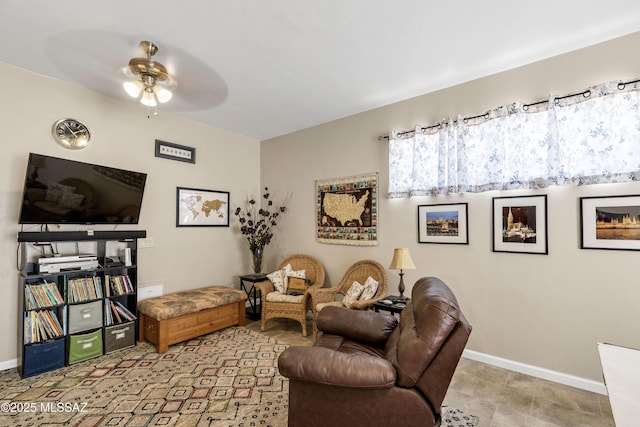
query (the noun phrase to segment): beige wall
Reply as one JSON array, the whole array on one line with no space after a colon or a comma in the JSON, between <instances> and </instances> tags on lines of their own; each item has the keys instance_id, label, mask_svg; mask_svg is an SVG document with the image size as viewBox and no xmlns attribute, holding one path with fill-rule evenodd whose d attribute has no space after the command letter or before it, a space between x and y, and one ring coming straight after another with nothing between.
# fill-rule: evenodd
<instances>
[{"instance_id":1,"label":"beige wall","mask_svg":"<svg viewBox=\"0 0 640 427\"><path fill-rule=\"evenodd\" d=\"M0 299L0 368L16 363L20 315L17 307L19 285L16 257L19 203L21 198L28 152L33 152L148 173L139 228L145 229L155 246L139 250L139 281L141 285L163 284L166 292L213 284L231 284L237 287L237 276L250 269L247 245L233 228L219 227L175 228L176 186L230 191L232 205L240 202L248 192L255 193L259 190L259 141L244 137L163 113L161 107L159 117L148 119L144 107L136 103L110 98L76 86L44 77L0 62L0 119L2 155L0 161ZM93 133L92 145L80 151L66 150L53 141L50 134L52 123L62 117L72 117L84 121ZM155 138L196 148L196 164L161 159L154 156ZM65 226L65 229L88 229L81 226ZM37 227L25 225L25 230L38 231ZM122 230L132 229L127 226L118 226Z\"/></svg>"},{"instance_id":2,"label":"beige wall","mask_svg":"<svg viewBox=\"0 0 640 427\"><path fill-rule=\"evenodd\" d=\"M254 194L266 184L278 195L292 193L288 212L266 251L267 270L289 254L303 252L317 256L327 268L327 286L338 281L347 267L357 259L372 258L388 266L394 247L409 246L418 269L406 272L405 281L409 286L421 276L438 275L453 288L474 329L468 346L473 351L595 381L602 379L596 347L598 340L640 348L636 325L640 324L640 292L636 277L638 252L579 250L578 197L597 195L640 194L640 183L573 188L565 187L532 192L517 191L394 200L387 200L387 145L376 138L392 129L410 129L416 124L430 124L450 114L476 114L510 101L544 99L549 92L564 94L607 80L638 78L640 33L618 40L322 125L262 143L166 114L150 120L139 105L102 96L88 90L37 75L0 63L1 118L3 155L0 159L0 299L4 302L0 317L0 367L11 363L17 354L18 309L16 257L17 218L27 156L30 151L146 172L149 176L140 225L154 241L154 247L140 250L140 284L163 283L167 292L214 283L235 283L237 275L250 269L246 244L233 228L175 229L175 186L183 186L231 191L232 204L237 204L247 192ZM380 244L374 247L354 247L320 244L315 241L315 180L371 172L380 172L381 194L379 206ZM549 224L549 256L491 253L491 198L499 195L548 194ZM466 246L417 244L417 208L419 204L469 202L470 245ZM59 147L49 136L53 121L68 116L84 120L94 133L92 146L74 153ZM197 165L154 158L155 138L197 147ZM398 274L390 272L391 292L396 292Z\"/></svg>"},{"instance_id":3,"label":"beige wall","mask_svg":"<svg viewBox=\"0 0 640 427\"><path fill-rule=\"evenodd\" d=\"M421 276L436 275L451 286L474 328L468 348L479 353L602 383L602 376L596 343L600 341L640 348L640 288L637 277L638 252L626 251L583 250L579 248L579 196L640 194L640 183L602 185L586 187L556 187L541 191L513 191L387 200L387 143L377 142L377 137L392 129L405 130L420 124L431 124L449 115L478 114L504 103L545 99L550 91L562 95L605 81L640 78L640 58L637 54L640 38L639 33L610 42L319 126L263 142L261 152L261 182L279 190L293 193L289 213L280 230L279 239L280 250L269 249L272 258L299 252L310 253L322 261L328 273L327 285L336 283L349 265L360 258L372 258L388 266L394 247L408 247L418 268L406 271L405 283L412 284ZM380 243L375 247L355 247L320 244L315 241L314 226L315 214L314 181L320 179L347 176L374 171L380 172L379 229ZM492 252L491 220L492 196L548 194L549 256ZM417 206L423 204L469 202L470 245L417 244ZM391 292L397 293L398 274L394 270L390 274Z\"/></svg>"}]
</instances>

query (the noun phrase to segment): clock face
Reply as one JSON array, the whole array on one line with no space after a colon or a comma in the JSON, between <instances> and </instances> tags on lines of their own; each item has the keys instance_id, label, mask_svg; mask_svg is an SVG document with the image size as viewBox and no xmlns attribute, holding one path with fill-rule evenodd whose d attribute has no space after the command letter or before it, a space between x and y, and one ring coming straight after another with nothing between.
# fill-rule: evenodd
<instances>
[{"instance_id":1,"label":"clock face","mask_svg":"<svg viewBox=\"0 0 640 427\"><path fill-rule=\"evenodd\" d=\"M66 148L73 149L82 149L89 145L90 137L90 133L87 127L80 121L73 119L61 119L54 123L52 130L52 135L57 142Z\"/></svg>"}]
</instances>

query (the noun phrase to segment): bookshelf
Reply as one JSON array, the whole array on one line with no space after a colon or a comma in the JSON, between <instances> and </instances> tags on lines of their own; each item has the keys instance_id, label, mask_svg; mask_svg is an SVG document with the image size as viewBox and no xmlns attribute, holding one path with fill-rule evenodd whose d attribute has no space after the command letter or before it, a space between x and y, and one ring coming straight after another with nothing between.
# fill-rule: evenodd
<instances>
[{"instance_id":1,"label":"bookshelf","mask_svg":"<svg viewBox=\"0 0 640 427\"><path fill-rule=\"evenodd\" d=\"M22 326L19 335L19 345L22 377L35 375L135 345L137 341L136 313L137 301L137 239L146 237L146 230L129 231L71 232L21 232L17 235L20 246L20 304L22 316ZM60 258L77 254L96 256L97 265L71 268L53 272L49 271L39 272L38 258L49 255L47 251L59 252ZM116 259L124 251L129 252L126 262Z\"/></svg>"}]
</instances>

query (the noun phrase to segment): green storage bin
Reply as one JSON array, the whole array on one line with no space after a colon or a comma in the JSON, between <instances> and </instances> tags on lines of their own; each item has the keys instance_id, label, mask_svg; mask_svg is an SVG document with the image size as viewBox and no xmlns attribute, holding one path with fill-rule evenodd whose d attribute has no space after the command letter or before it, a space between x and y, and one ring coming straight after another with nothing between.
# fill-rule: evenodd
<instances>
[{"instance_id":1,"label":"green storage bin","mask_svg":"<svg viewBox=\"0 0 640 427\"><path fill-rule=\"evenodd\" d=\"M99 356L103 355L103 346L102 329L95 330L97 331L84 334L72 335L69 336L69 345L68 364L71 364Z\"/></svg>"}]
</instances>

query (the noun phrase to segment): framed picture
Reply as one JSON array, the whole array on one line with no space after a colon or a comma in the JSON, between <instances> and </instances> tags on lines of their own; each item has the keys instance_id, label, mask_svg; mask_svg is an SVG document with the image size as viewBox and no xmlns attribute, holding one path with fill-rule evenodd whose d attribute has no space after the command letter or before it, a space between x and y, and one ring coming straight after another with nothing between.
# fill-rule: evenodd
<instances>
[{"instance_id":1,"label":"framed picture","mask_svg":"<svg viewBox=\"0 0 640 427\"><path fill-rule=\"evenodd\" d=\"M177 196L176 227L189 226L229 226L229 192L208 190L191 188L177 187Z\"/></svg>"},{"instance_id":2,"label":"framed picture","mask_svg":"<svg viewBox=\"0 0 640 427\"><path fill-rule=\"evenodd\" d=\"M366 246L373 246L378 244L378 213L377 209L378 193L378 173L340 178L316 180L316 225L317 241L321 243Z\"/></svg>"},{"instance_id":3,"label":"framed picture","mask_svg":"<svg viewBox=\"0 0 640 427\"><path fill-rule=\"evenodd\" d=\"M581 248L586 249L640 250L640 195L630 195L626 196L592 197L580 197Z\"/></svg>"},{"instance_id":4,"label":"framed picture","mask_svg":"<svg viewBox=\"0 0 640 427\"><path fill-rule=\"evenodd\" d=\"M187 162L195 164L195 148L181 145L159 140L155 140L155 156L157 157L180 161Z\"/></svg>"},{"instance_id":5,"label":"framed picture","mask_svg":"<svg viewBox=\"0 0 640 427\"><path fill-rule=\"evenodd\" d=\"M468 203L461 203L459 204L445 204L423 205L418 206L418 243L424 243L465 244L468 244Z\"/></svg>"},{"instance_id":6,"label":"framed picture","mask_svg":"<svg viewBox=\"0 0 640 427\"><path fill-rule=\"evenodd\" d=\"M548 254L547 227L547 195L533 196L499 197L493 198L493 252L506 252L536 254Z\"/></svg>"}]
</instances>

